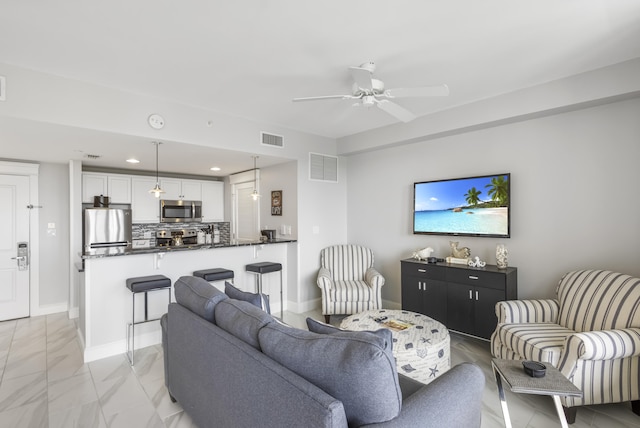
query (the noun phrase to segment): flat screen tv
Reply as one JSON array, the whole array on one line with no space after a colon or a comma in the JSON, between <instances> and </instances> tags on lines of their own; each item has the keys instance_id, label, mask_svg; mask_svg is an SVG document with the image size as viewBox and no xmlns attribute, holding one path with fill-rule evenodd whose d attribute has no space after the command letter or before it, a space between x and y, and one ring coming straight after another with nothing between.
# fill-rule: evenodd
<instances>
[{"instance_id":1,"label":"flat screen tv","mask_svg":"<svg viewBox=\"0 0 640 428\"><path fill-rule=\"evenodd\" d=\"M413 234L424 234L507 238L510 237L510 173L442 180L419 182L414 183Z\"/></svg>"}]
</instances>

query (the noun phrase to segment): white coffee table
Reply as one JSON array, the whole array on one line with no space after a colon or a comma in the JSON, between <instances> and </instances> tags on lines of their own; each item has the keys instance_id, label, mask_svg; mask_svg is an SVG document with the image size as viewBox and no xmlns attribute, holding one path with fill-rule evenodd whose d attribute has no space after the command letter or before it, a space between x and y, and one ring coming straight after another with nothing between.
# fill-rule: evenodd
<instances>
[{"instance_id":1,"label":"white coffee table","mask_svg":"<svg viewBox=\"0 0 640 428\"><path fill-rule=\"evenodd\" d=\"M448 330L443 324L422 314L401 310L380 309L366 311L346 317L339 326L344 329L357 331L370 330L374 331L383 328L391 329L393 340L393 354L396 360L398 372L426 384L432 381L450 368L450 339ZM394 328L394 322L406 328L402 329Z\"/></svg>"}]
</instances>

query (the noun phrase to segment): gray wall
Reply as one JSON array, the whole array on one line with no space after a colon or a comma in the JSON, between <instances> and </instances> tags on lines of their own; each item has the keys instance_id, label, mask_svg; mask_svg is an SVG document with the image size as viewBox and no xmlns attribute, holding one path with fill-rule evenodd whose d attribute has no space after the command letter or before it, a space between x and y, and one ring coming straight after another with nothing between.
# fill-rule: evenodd
<instances>
[{"instance_id":1,"label":"gray wall","mask_svg":"<svg viewBox=\"0 0 640 428\"><path fill-rule=\"evenodd\" d=\"M519 298L552 296L560 276L570 269L591 268L611 269L640 277L638 258L640 251L640 202L637 196L637 187L640 182L640 99L635 99L491 128L348 157L348 237L350 242L368 245L375 251L377 268L388 278L382 296L387 301L400 302L400 260L411 256L413 250L427 246L433 247L437 256L449 256L449 236L412 235L413 182L507 172L511 173L512 218L510 239L455 237L460 244L471 248L473 256L477 256L494 265L496 243L505 243L509 251L509 264L518 268Z\"/></svg>"},{"instance_id":2,"label":"gray wall","mask_svg":"<svg viewBox=\"0 0 640 428\"><path fill-rule=\"evenodd\" d=\"M63 311L67 309L69 289L69 168L66 164L41 163L39 171L39 202L42 207L39 211L39 223L40 251L40 280L39 303L40 309L47 311L47 306L55 306L54 311ZM55 229L48 229L49 222L55 224Z\"/></svg>"}]
</instances>

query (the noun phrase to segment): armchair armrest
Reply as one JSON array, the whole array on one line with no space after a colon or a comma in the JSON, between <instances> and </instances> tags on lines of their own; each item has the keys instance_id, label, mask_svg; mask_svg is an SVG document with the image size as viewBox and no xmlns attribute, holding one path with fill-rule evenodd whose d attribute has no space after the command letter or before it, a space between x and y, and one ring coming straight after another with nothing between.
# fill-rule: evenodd
<instances>
[{"instance_id":1,"label":"armchair armrest","mask_svg":"<svg viewBox=\"0 0 640 428\"><path fill-rule=\"evenodd\" d=\"M559 368L565 376L570 377L575 369L578 360L611 360L629 357L635 357L640 356L640 328L628 328L622 329L584 332L571 334L566 340L564 349L560 357Z\"/></svg>"},{"instance_id":2,"label":"armchair armrest","mask_svg":"<svg viewBox=\"0 0 640 428\"><path fill-rule=\"evenodd\" d=\"M374 268L370 266L365 273L365 282L372 288L382 287L385 282L385 278Z\"/></svg>"},{"instance_id":3,"label":"armchair armrest","mask_svg":"<svg viewBox=\"0 0 640 428\"><path fill-rule=\"evenodd\" d=\"M559 312L559 302L555 299L539 299L535 300L519 300L501 301L496 304L495 311L498 320L498 324L529 323L557 323Z\"/></svg>"},{"instance_id":4,"label":"armchair armrest","mask_svg":"<svg viewBox=\"0 0 640 428\"><path fill-rule=\"evenodd\" d=\"M327 268L321 267L318 273L317 278L317 285L322 289L330 290L334 284L331 273Z\"/></svg>"},{"instance_id":5,"label":"armchair armrest","mask_svg":"<svg viewBox=\"0 0 640 428\"><path fill-rule=\"evenodd\" d=\"M482 398L485 381L484 375L479 367L471 363L461 363L442 375L429 384L425 385L403 401L402 408L400 415L392 420L381 423L366 425L366 427L389 428L444 427L461 428L480 427Z\"/></svg>"}]
</instances>

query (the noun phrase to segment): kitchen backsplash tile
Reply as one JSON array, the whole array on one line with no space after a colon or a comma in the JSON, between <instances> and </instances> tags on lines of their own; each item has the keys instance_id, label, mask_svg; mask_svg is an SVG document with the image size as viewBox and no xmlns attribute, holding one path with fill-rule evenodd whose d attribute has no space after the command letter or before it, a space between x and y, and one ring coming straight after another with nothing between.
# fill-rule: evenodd
<instances>
[{"instance_id":1,"label":"kitchen backsplash tile","mask_svg":"<svg viewBox=\"0 0 640 428\"><path fill-rule=\"evenodd\" d=\"M216 228L220 233L220 244L229 244L231 235L230 230L230 222L219 222L209 223L196 222L192 223L176 223L178 224L162 223L132 224L132 240L148 240L150 248L156 246L156 232L159 230L169 230L194 229L199 230L211 228L212 233Z\"/></svg>"}]
</instances>

